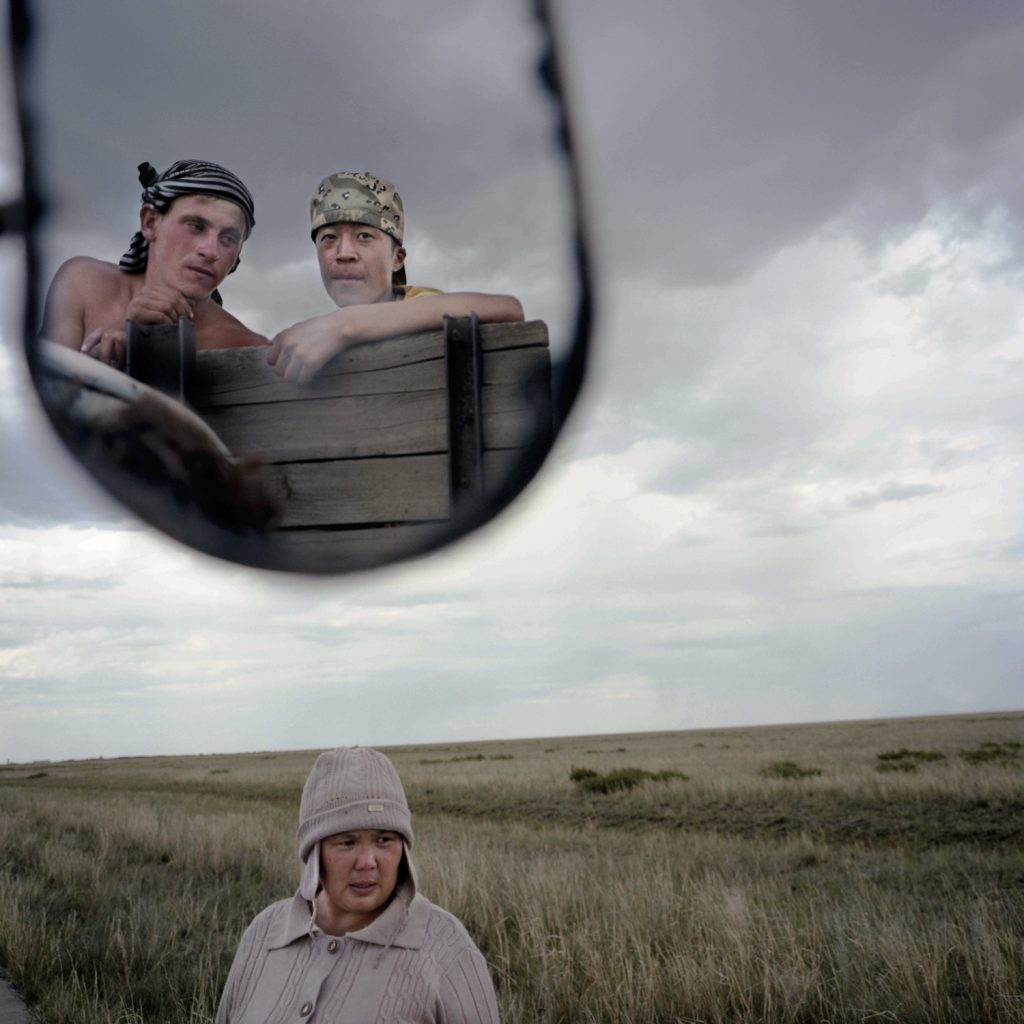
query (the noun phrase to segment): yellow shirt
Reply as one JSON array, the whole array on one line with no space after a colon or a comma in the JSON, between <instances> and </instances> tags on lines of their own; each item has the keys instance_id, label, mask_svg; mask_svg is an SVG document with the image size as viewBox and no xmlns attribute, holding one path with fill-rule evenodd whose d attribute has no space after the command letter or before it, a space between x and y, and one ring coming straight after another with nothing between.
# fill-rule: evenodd
<instances>
[{"instance_id":1,"label":"yellow shirt","mask_svg":"<svg viewBox=\"0 0 1024 1024\"><path fill-rule=\"evenodd\" d=\"M438 295L443 294L440 290L429 287L421 286L401 285L395 287L396 298L404 300L427 296Z\"/></svg>"}]
</instances>

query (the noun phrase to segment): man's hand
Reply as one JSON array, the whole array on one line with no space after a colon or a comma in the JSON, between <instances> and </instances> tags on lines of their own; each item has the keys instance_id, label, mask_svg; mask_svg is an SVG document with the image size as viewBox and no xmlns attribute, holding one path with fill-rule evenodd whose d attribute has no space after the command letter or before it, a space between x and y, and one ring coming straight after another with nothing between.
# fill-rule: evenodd
<instances>
[{"instance_id":1,"label":"man's hand","mask_svg":"<svg viewBox=\"0 0 1024 1024\"><path fill-rule=\"evenodd\" d=\"M124 330L98 328L89 333L83 340L80 350L84 353L106 364L120 368L124 367L126 356L126 334Z\"/></svg>"},{"instance_id":2,"label":"man's hand","mask_svg":"<svg viewBox=\"0 0 1024 1024\"><path fill-rule=\"evenodd\" d=\"M126 310L125 319L138 324L177 324L180 318L193 319L193 308L189 300L177 290L159 285L151 285L141 289L130 301Z\"/></svg>"},{"instance_id":3,"label":"man's hand","mask_svg":"<svg viewBox=\"0 0 1024 1024\"><path fill-rule=\"evenodd\" d=\"M149 286L142 289L130 300L125 312L125 320L140 324L177 324L180 317L193 318L193 311L190 301L177 290L161 286ZM120 368L125 366L127 345L125 329L118 328L97 328L83 338L80 349L84 353L106 364Z\"/></svg>"},{"instance_id":4,"label":"man's hand","mask_svg":"<svg viewBox=\"0 0 1024 1024\"><path fill-rule=\"evenodd\" d=\"M346 346L343 309L334 313L297 323L276 335L271 341L267 360L284 379L302 384L306 383L331 359Z\"/></svg>"}]
</instances>

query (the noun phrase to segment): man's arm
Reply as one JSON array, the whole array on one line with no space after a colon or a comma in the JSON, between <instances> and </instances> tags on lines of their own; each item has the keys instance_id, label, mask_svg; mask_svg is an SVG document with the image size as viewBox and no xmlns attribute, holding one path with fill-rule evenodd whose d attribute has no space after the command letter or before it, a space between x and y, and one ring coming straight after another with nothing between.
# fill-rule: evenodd
<instances>
[{"instance_id":1,"label":"man's arm","mask_svg":"<svg viewBox=\"0 0 1024 1024\"><path fill-rule=\"evenodd\" d=\"M475 313L481 323L522 321L524 312L518 300L511 296L476 293L450 293L400 301L345 307L329 314L298 323L277 334L272 340L268 360L283 378L301 383L309 381L329 360L351 345L381 340L394 336L442 328L444 316L462 317Z\"/></svg>"}]
</instances>

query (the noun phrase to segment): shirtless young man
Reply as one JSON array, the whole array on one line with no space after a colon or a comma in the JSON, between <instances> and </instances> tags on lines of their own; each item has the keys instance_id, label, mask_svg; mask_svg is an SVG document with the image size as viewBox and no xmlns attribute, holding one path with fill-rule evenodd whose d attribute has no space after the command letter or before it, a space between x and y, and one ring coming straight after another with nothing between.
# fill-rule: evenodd
<instances>
[{"instance_id":1,"label":"shirtless young man","mask_svg":"<svg viewBox=\"0 0 1024 1024\"><path fill-rule=\"evenodd\" d=\"M42 336L116 366L124 366L126 345L125 320L143 324L176 324L181 316L194 321L197 349L224 348L266 344L266 338L251 331L221 307L217 287L237 266L242 245L251 232L254 221L252 196L240 179L222 166L204 161L180 160L160 175L148 162L139 166L139 180L143 186L140 228L118 265L84 256L71 258L60 267L50 287L45 304Z\"/></svg>"},{"instance_id":2,"label":"shirtless young man","mask_svg":"<svg viewBox=\"0 0 1024 1024\"><path fill-rule=\"evenodd\" d=\"M310 203L311 231L325 288L339 309L332 313L303 321L280 332L272 339L268 361L285 379L305 383L334 356L353 344L380 340L391 336L441 328L444 316L467 316L475 312L481 323L523 320L523 308L513 296L472 293L441 293L434 289L405 285L404 213L401 198L390 183L366 172L340 172L323 179Z\"/></svg>"}]
</instances>

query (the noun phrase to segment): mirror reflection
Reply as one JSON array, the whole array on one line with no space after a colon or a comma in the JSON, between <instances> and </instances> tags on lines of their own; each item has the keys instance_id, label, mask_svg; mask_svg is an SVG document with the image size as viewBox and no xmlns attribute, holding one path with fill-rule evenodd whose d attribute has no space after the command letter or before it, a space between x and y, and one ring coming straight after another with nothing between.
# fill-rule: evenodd
<instances>
[{"instance_id":1,"label":"mirror reflection","mask_svg":"<svg viewBox=\"0 0 1024 1024\"><path fill-rule=\"evenodd\" d=\"M557 417L551 390L574 330L580 287L574 260L573 190L566 156L557 143L558 110L536 72L546 39L531 11L498 4L397 5L373 13L373 33L355 31L358 17L322 3L286 12L268 4L223 4L156 13L109 0L78 12L39 2L30 88L45 216L40 234L40 279L47 296L30 358L42 399L63 438L100 481L144 518L200 549L255 565L309 571L361 569L430 549L488 518L518 491L548 451Z\"/></svg>"}]
</instances>

